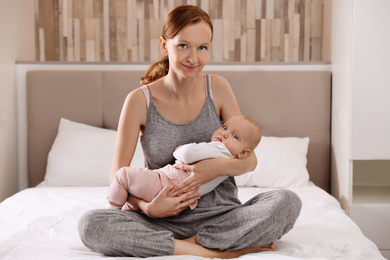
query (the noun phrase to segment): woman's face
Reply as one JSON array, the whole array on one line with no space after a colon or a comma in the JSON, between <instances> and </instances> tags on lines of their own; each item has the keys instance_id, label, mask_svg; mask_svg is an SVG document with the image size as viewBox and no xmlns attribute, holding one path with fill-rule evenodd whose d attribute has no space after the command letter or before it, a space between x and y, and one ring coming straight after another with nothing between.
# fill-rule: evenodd
<instances>
[{"instance_id":1,"label":"woman's face","mask_svg":"<svg viewBox=\"0 0 390 260\"><path fill-rule=\"evenodd\" d=\"M201 22L184 27L173 39L166 39L161 38L161 49L164 55L168 55L169 59L169 73L173 72L185 78L189 78L194 77L197 73L201 72L207 61L208 57L209 49L211 45L211 40L212 34L210 26L205 22Z\"/></svg>"}]
</instances>

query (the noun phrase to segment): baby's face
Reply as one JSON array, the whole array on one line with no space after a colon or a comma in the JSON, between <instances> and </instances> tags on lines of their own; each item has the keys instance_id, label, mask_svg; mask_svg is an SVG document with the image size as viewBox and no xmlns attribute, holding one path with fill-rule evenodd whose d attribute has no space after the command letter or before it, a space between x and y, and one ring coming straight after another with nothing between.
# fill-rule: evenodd
<instances>
[{"instance_id":1,"label":"baby's face","mask_svg":"<svg viewBox=\"0 0 390 260\"><path fill-rule=\"evenodd\" d=\"M214 132L211 138L211 141L218 141L223 143L231 153L234 156L236 156L246 149L249 149L251 140L251 136L255 130L253 125L249 121L245 119L240 116L235 116L226 121L221 127Z\"/></svg>"}]
</instances>

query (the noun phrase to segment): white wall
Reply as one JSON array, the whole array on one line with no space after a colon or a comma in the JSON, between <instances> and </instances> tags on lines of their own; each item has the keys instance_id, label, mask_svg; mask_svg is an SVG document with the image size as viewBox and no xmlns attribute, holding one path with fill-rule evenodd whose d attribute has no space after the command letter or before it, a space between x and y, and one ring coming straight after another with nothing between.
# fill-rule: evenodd
<instances>
[{"instance_id":1,"label":"white wall","mask_svg":"<svg viewBox=\"0 0 390 260\"><path fill-rule=\"evenodd\" d=\"M338 1L332 1L332 58L332 108L332 182L331 189L332 195L336 197L341 203L344 209L348 209L348 202L352 195L350 190L352 179L351 167L349 159L350 157L350 118L351 106L350 99L352 84L351 76L352 70L353 24L353 10L354 0L348 0Z\"/></svg>"},{"instance_id":2,"label":"white wall","mask_svg":"<svg viewBox=\"0 0 390 260\"><path fill-rule=\"evenodd\" d=\"M351 142L351 159L358 160L390 160L390 84L390 35L389 31L390 19L390 0L354 0L354 18L353 39L354 45L353 49L352 80L353 87L352 96Z\"/></svg>"},{"instance_id":3,"label":"white wall","mask_svg":"<svg viewBox=\"0 0 390 260\"><path fill-rule=\"evenodd\" d=\"M17 142L16 119L16 102L15 79L16 36L15 33L15 10L13 1L0 1L0 33L1 37L0 44L0 201L13 194L18 190Z\"/></svg>"}]
</instances>

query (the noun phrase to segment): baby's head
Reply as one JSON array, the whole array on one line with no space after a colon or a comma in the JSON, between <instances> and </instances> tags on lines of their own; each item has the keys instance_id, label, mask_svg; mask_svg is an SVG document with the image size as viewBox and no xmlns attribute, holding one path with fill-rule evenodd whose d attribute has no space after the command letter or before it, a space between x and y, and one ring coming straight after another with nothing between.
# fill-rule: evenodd
<instances>
[{"instance_id":1,"label":"baby's head","mask_svg":"<svg viewBox=\"0 0 390 260\"><path fill-rule=\"evenodd\" d=\"M254 120L247 116L239 115L230 118L218 129L214 132L211 138L211 141L219 141L223 143L227 148L233 156L240 158L244 158L250 155L250 154L256 147L259 143L261 139L261 130Z\"/></svg>"}]
</instances>

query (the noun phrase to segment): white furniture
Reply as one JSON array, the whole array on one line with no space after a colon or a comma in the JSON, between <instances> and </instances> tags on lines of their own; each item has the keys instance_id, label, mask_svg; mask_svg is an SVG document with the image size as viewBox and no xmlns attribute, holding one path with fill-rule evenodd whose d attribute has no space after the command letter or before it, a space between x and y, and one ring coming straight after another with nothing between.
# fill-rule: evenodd
<instances>
[{"instance_id":1,"label":"white furniture","mask_svg":"<svg viewBox=\"0 0 390 260\"><path fill-rule=\"evenodd\" d=\"M390 35L386 27L390 22L388 11L390 7L390 2L385 0L366 1L362 0L350 0L346 1L333 1L332 55L333 93L333 101L332 144L333 148L332 175L332 192L342 203L344 208L357 223L366 236L373 240L386 258L390 258L390 120L390 103L387 99L390 95L390 65Z\"/></svg>"},{"instance_id":2,"label":"white furniture","mask_svg":"<svg viewBox=\"0 0 390 260\"><path fill-rule=\"evenodd\" d=\"M390 184L389 180L390 176L390 160L353 160L353 176L352 193L353 191L352 201L349 208L349 215L359 226L365 235L373 241L378 247L384 257L390 259Z\"/></svg>"}]
</instances>

